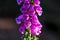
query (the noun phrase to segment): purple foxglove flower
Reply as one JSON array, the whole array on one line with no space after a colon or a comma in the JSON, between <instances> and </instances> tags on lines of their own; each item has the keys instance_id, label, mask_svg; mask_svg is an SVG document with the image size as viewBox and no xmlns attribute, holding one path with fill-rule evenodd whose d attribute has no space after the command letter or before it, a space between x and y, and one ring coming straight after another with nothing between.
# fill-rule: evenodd
<instances>
[{"instance_id":1,"label":"purple foxglove flower","mask_svg":"<svg viewBox=\"0 0 60 40\"><path fill-rule=\"evenodd\" d=\"M31 25L31 21L30 20L26 20L24 23L24 24L26 27L26 29L30 27Z\"/></svg>"},{"instance_id":2,"label":"purple foxglove flower","mask_svg":"<svg viewBox=\"0 0 60 40\"><path fill-rule=\"evenodd\" d=\"M30 0L24 0L24 2L26 2L30 3Z\"/></svg>"},{"instance_id":3,"label":"purple foxglove flower","mask_svg":"<svg viewBox=\"0 0 60 40\"><path fill-rule=\"evenodd\" d=\"M39 25L38 23L34 25L37 27L39 27L40 31L42 27L41 22Z\"/></svg>"},{"instance_id":4,"label":"purple foxglove flower","mask_svg":"<svg viewBox=\"0 0 60 40\"><path fill-rule=\"evenodd\" d=\"M36 24L41 22L38 21L38 18L35 14L33 17L32 15L31 21L32 19L32 24Z\"/></svg>"},{"instance_id":5,"label":"purple foxglove flower","mask_svg":"<svg viewBox=\"0 0 60 40\"><path fill-rule=\"evenodd\" d=\"M33 1L35 5L39 5L40 3L40 1L38 0L33 0Z\"/></svg>"},{"instance_id":6,"label":"purple foxglove flower","mask_svg":"<svg viewBox=\"0 0 60 40\"><path fill-rule=\"evenodd\" d=\"M26 12L30 5L30 3L28 3L27 1L25 2L24 3L20 10L22 13L26 13Z\"/></svg>"},{"instance_id":7,"label":"purple foxglove flower","mask_svg":"<svg viewBox=\"0 0 60 40\"><path fill-rule=\"evenodd\" d=\"M23 19L24 21L29 20L30 17L29 16L27 13L24 13L24 18Z\"/></svg>"},{"instance_id":8,"label":"purple foxglove flower","mask_svg":"<svg viewBox=\"0 0 60 40\"><path fill-rule=\"evenodd\" d=\"M42 32L40 30L42 29L38 27L40 26L38 26L32 25L30 29L32 35L38 35Z\"/></svg>"},{"instance_id":9,"label":"purple foxglove flower","mask_svg":"<svg viewBox=\"0 0 60 40\"><path fill-rule=\"evenodd\" d=\"M40 22L38 20L37 16L35 15L33 16L32 17L32 21L31 32L32 35L38 35L42 32L40 31L42 27L42 26Z\"/></svg>"},{"instance_id":10,"label":"purple foxglove flower","mask_svg":"<svg viewBox=\"0 0 60 40\"><path fill-rule=\"evenodd\" d=\"M23 19L23 14L21 15L16 18L17 25L18 24L20 24L22 19Z\"/></svg>"},{"instance_id":11,"label":"purple foxglove flower","mask_svg":"<svg viewBox=\"0 0 60 40\"><path fill-rule=\"evenodd\" d=\"M26 13L27 10L26 10L25 6L22 6L20 9L20 10L22 13Z\"/></svg>"},{"instance_id":12,"label":"purple foxglove flower","mask_svg":"<svg viewBox=\"0 0 60 40\"><path fill-rule=\"evenodd\" d=\"M42 9L39 5L34 7L39 16L43 15L42 14Z\"/></svg>"},{"instance_id":13,"label":"purple foxglove flower","mask_svg":"<svg viewBox=\"0 0 60 40\"><path fill-rule=\"evenodd\" d=\"M21 25L19 29L19 30L23 35L24 33L26 29L27 28L23 25Z\"/></svg>"},{"instance_id":14,"label":"purple foxglove flower","mask_svg":"<svg viewBox=\"0 0 60 40\"><path fill-rule=\"evenodd\" d=\"M41 28L42 28L42 26L41 23L39 21L37 16L37 14L40 16L42 15L42 8L39 6L40 3L39 0L17 0L18 5L20 5L23 2L23 6L20 8L20 10L22 12L23 15L22 15L16 18L16 22L17 22L17 24L20 24L21 20L23 20L23 22L21 23L21 26L20 26L19 30L23 34L27 28L30 28L30 31L32 35L39 35L41 33ZM38 13L36 14L36 13ZM32 2L33 2L33 3Z\"/></svg>"},{"instance_id":15,"label":"purple foxglove flower","mask_svg":"<svg viewBox=\"0 0 60 40\"><path fill-rule=\"evenodd\" d=\"M30 5L29 9L28 10L30 16L36 15L35 14L35 10L33 5Z\"/></svg>"},{"instance_id":16,"label":"purple foxglove flower","mask_svg":"<svg viewBox=\"0 0 60 40\"><path fill-rule=\"evenodd\" d=\"M17 0L18 5L20 5L23 1L24 0Z\"/></svg>"}]
</instances>

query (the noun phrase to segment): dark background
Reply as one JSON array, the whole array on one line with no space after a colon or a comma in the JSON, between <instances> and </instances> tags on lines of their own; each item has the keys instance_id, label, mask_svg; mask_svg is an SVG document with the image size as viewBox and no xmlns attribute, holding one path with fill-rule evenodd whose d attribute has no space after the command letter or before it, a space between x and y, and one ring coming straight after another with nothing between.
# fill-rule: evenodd
<instances>
[{"instance_id":1,"label":"dark background","mask_svg":"<svg viewBox=\"0 0 60 40\"><path fill-rule=\"evenodd\" d=\"M41 0L41 5L43 8L43 15L41 17L41 22L43 25L43 30L42 28L43 33L42 31L42 36L41 35L42 39L43 40L45 39L43 38L47 38L44 40L60 40L60 1L58 0ZM45 37L42 37L43 35Z\"/></svg>"},{"instance_id":2,"label":"dark background","mask_svg":"<svg viewBox=\"0 0 60 40\"><path fill-rule=\"evenodd\" d=\"M39 20L42 24L43 25L43 28L42 28L42 33L40 34L40 36L39 36L40 40L60 40L60 1L59 0L41 0L41 5L43 9L43 13L42 16L41 16L40 17L38 16ZM4 18L4 17L12 18L15 19L20 14L19 12L21 12L19 11L19 6L17 5L16 0L0 0L0 17ZM20 38L21 34L19 32L14 32L12 33L12 31L9 31L9 34L8 35L11 35L11 36L9 36L9 37L12 37L12 38L9 39L7 40L12 40L13 38L15 38L14 40L17 40L18 39L19 40L19 39L21 40ZM6 37L7 35L3 36L2 39L0 39L1 40L6 37L6 40L8 37ZM12 36L14 33L17 33L13 37ZM14 30L17 31L17 30ZM16 35L16 37L15 36ZM5 31L4 31L5 32ZM1 33L0 34L1 34ZM7 33L6 33L7 34ZM1 35L0 35L1 36ZM1 37L0 37L1 38ZM17 37L18 37L18 38Z\"/></svg>"}]
</instances>

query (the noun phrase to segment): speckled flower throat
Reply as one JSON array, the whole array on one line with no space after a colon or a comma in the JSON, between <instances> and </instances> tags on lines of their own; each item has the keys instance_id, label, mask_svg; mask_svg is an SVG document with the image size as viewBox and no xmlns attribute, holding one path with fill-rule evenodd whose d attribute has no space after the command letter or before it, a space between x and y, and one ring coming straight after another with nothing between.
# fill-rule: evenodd
<instances>
[{"instance_id":1,"label":"speckled flower throat","mask_svg":"<svg viewBox=\"0 0 60 40\"><path fill-rule=\"evenodd\" d=\"M38 40L37 36L41 33L41 30L42 26L38 19L37 14L40 16L42 15L42 7L40 5L40 1L38 0L17 0L18 5L21 5L21 3L23 3L21 7L20 10L22 14L16 18L16 23L19 24L20 24L20 26L19 31L24 35L23 40Z\"/></svg>"}]
</instances>

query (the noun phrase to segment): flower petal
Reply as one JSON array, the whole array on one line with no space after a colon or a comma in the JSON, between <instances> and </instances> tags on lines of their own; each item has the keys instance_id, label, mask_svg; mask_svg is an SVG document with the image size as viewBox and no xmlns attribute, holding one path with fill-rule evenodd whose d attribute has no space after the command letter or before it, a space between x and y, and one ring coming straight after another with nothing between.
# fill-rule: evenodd
<instances>
[{"instance_id":1,"label":"flower petal","mask_svg":"<svg viewBox=\"0 0 60 40\"><path fill-rule=\"evenodd\" d=\"M19 24L20 24L22 19L23 19L23 15L20 15L20 16L16 18L16 23Z\"/></svg>"},{"instance_id":2,"label":"flower petal","mask_svg":"<svg viewBox=\"0 0 60 40\"><path fill-rule=\"evenodd\" d=\"M18 5L20 5L23 1L24 0L17 0Z\"/></svg>"}]
</instances>

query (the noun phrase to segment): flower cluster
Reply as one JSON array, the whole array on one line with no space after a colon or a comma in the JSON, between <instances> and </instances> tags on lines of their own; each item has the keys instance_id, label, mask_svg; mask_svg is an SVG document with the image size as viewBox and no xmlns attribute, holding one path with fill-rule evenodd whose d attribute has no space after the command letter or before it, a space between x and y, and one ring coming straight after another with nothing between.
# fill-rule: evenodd
<instances>
[{"instance_id":1,"label":"flower cluster","mask_svg":"<svg viewBox=\"0 0 60 40\"><path fill-rule=\"evenodd\" d=\"M42 7L40 5L40 1L38 0L17 0L18 5L20 5L23 1L23 4L21 8L20 9L20 10L22 14L23 15L18 16L16 19L17 24L21 24L20 29L19 27L19 31L23 34L26 30L28 28L30 28L30 33L33 35L38 35L42 32L41 31L42 26L38 19L37 14L40 16L42 15Z\"/></svg>"}]
</instances>

